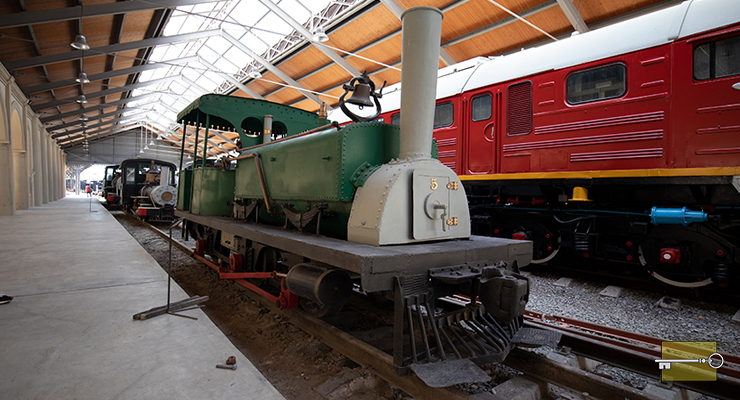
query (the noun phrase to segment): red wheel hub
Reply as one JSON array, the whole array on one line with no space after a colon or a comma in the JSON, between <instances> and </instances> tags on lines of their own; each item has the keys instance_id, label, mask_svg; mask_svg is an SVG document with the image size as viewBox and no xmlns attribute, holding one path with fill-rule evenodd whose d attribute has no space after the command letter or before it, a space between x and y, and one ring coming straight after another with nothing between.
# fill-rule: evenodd
<instances>
[{"instance_id":1,"label":"red wheel hub","mask_svg":"<svg viewBox=\"0 0 740 400\"><path fill-rule=\"evenodd\" d=\"M242 270L243 262L243 258L241 254L232 254L229 259L230 263L229 267L231 271L236 272L241 272Z\"/></svg>"},{"instance_id":2,"label":"red wheel hub","mask_svg":"<svg viewBox=\"0 0 740 400\"><path fill-rule=\"evenodd\" d=\"M670 248L663 248L660 250L660 254L659 258L661 263L674 264L679 264L681 261L681 253L680 249Z\"/></svg>"},{"instance_id":3,"label":"red wheel hub","mask_svg":"<svg viewBox=\"0 0 740 400\"><path fill-rule=\"evenodd\" d=\"M196 240L196 242L195 253L200 256L203 257L205 253L205 241L203 240Z\"/></svg>"}]
</instances>

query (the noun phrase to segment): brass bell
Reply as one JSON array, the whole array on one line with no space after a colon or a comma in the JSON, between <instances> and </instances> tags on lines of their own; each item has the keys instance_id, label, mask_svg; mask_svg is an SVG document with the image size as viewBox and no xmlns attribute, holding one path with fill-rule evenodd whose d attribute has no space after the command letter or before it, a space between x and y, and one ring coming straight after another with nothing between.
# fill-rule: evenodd
<instances>
[{"instance_id":1,"label":"brass bell","mask_svg":"<svg viewBox=\"0 0 740 400\"><path fill-rule=\"evenodd\" d=\"M358 83L354 88L353 92L350 98L345 102L359 106L373 106L373 102L371 101L370 96L371 88L369 84L363 83Z\"/></svg>"}]
</instances>

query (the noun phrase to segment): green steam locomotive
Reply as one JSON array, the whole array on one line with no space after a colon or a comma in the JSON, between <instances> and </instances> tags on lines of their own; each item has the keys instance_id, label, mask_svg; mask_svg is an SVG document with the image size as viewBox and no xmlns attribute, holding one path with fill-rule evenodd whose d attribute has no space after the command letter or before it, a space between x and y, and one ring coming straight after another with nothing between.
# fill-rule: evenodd
<instances>
[{"instance_id":1,"label":"green steam locomotive","mask_svg":"<svg viewBox=\"0 0 740 400\"><path fill-rule=\"evenodd\" d=\"M299 306L319 317L338 310L354 292L392 300L395 310L393 358L399 368L412 368L427 384L440 386L489 379L479 368L475 374L459 365L502 361L521 336L523 312L529 296L529 281L519 273L517 265L527 265L533 256L530 242L470 235L470 218L464 188L456 174L437 160L432 131L441 12L423 6L404 13L403 90L401 127L350 114L355 123L340 126L325 119L325 112L317 114L262 100L205 94L177 115L182 125L204 126L207 139L211 125L238 132L241 144L239 154L215 167L202 163L180 173L176 215L186 219L186 232L197 240L196 255L216 267L222 279L232 280L274 301L281 309ZM347 84L339 104L377 104L382 93L365 74ZM447 297L461 294L466 295L464 302ZM421 33L436 25L437 34ZM462 371L450 380L450 370ZM440 366L448 374L440 380ZM450 369L451 361L460 364Z\"/></svg>"}]
</instances>

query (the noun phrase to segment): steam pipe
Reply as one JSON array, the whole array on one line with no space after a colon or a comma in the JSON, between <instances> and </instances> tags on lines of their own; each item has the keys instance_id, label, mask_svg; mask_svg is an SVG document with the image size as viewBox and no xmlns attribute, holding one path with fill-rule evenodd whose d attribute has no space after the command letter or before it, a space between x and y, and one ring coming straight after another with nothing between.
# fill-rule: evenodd
<instances>
[{"instance_id":1,"label":"steam pipe","mask_svg":"<svg viewBox=\"0 0 740 400\"><path fill-rule=\"evenodd\" d=\"M273 116L271 115L264 115L263 128L263 144L270 143L271 139L273 120Z\"/></svg>"},{"instance_id":2,"label":"steam pipe","mask_svg":"<svg viewBox=\"0 0 740 400\"><path fill-rule=\"evenodd\" d=\"M431 158L433 125L436 97L437 76L441 33L441 24L444 14L439 10L432 7L423 6L408 9L401 15L402 23L402 70L400 159L407 160Z\"/></svg>"}]
</instances>

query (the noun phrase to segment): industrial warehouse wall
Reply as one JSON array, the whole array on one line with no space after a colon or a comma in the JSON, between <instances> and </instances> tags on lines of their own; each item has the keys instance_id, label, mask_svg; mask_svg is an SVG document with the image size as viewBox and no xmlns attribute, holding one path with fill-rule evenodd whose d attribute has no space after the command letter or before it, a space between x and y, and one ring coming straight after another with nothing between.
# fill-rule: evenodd
<instances>
[{"instance_id":1,"label":"industrial warehouse wall","mask_svg":"<svg viewBox=\"0 0 740 400\"><path fill-rule=\"evenodd\" d=\"M0 216L14 214L16 210L26 209L60 199L64 196L65 164L66 155L53 140L29 105L29 101L17 85L14 79L0 63Z\"/></svg>"}]
</instances>

